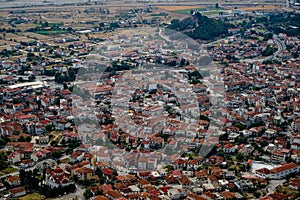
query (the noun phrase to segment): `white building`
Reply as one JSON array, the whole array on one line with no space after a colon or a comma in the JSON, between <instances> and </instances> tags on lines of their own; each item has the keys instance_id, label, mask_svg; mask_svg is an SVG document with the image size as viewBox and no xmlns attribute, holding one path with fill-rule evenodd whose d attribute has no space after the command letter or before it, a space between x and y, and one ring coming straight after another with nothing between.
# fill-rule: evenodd
<instances>
[{"instance_id":1,"label":"white building","mask_svg":"<svg viewBox=\"0 0 300 200\"><path fill-rule=\"evenodd\" d=\"M282 179L289 175L293 173L298 173L300 169L300 165L295 163L288 163L274 168L270 170L266 168L262 168L255 171L256 175L260 177L274 179Z\"/></svg>"}]
</instances>

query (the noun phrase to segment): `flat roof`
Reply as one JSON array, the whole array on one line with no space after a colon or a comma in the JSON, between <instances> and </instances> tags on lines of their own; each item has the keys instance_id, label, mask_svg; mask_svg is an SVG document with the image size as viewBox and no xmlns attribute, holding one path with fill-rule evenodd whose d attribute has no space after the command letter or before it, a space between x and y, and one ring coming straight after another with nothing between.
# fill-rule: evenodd
<instances>
[{"instance_id":1,"label":"flat roof","mask_svg":"<svg viewBox=\"0 0 300 200\"><path fill-rule=\"evenodd\" d=\"M8 86L9 89L14 89L19 88L32 86L39 85L44 85L44 83L40 81L35 81L37 82L29 82L16 84Z\"/></svg>"}]
</instances>

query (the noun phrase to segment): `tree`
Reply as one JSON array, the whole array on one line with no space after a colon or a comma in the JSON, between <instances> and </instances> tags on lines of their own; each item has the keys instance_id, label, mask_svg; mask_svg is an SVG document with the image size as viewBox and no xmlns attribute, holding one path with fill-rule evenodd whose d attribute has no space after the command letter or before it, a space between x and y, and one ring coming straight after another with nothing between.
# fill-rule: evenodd
<instances>
[{"instance_id":1,"label":"tree","mask_svg":"<svg viewBox=\"0 0 300 200\"><path fill-rule=\"evenodd\" d=\"M100 22L99 25L100 29L101 28L105 27L105 23L104 22Z\"/></svg>"},{"instance_id":2,"label":"tree","mask_svg":"<svg viewBox=\"0 0 300 200\"><path fill-rule=\"evenodd\" d=\"M53 125L51 124L47 124L45 127L45 128L47 132L51 132L53 129Z\"/></svg>"},{"instance_id":3,"label":"tree","mask_svg":"<svg viewBox=\"0 0 300 200\"><path fill-rule=\"evenodd\" d=\"M25 142L25 139L23 135L21 135L18 139L19 142Z\"/></svg>"},{"instance_id":4,"label":"tree","mask_svg":"<svg viewBox=\"0 0 300 200\"><path fill-rule=\"evenodd\" d=\"M84 193L84 194L85 199L89 199L93 196L92 195L90 188L87 188Z\"/></svg>"},{"instance_id":5,"label":"tree","mask_svg":"<svg viewBox=\"0 0 300 200\"><path fill-rule=\"evenodd\" d=\"M29 75L28 80L30 81L34 81L36 78L34 74L30 74L32 75Z\"/></svg>"},{"instance_id":6,"label":"tree","mask_svg":"<svg viewBox=\"0 0 300 200\"><path fill-rule=\"evenodd\" d=\"M63 87L64 89L68 89L68 87L67 83L63 83Z\"/></svg>"},{"instance_id":7,"label":"tree","mask_svg":"<svg viewBox=\"0 0 300 200\"><path fill-rule=\"evenodd\" d=\"M263 56L269 56L275 53L277 50L276 48L272 47L269 45L267 47L262 53Z\"/></svg>"},{"instance_id":8,"label":"tree","mask_svg":"<svg viewBox=\"0 0 300 200\"><path fill-rule=\"evenodd\" d=\"M0 146L2 147L6 145L7 143L4 139L0 138Z\"/></svg>"},{"instance_id":9,"label":"tree","mask_svg":"<svg viewBox=\"0 0 300 200\"><path fill-rule=\"evenodd\" d=\"M259 198L261 195L259 192L254 192L254 197Z\"/></svg>"},{"instance_id":10,"label":"tree","mask_svg":"<svg viewBox=\"0 0 300 200\"><path fill-rule=\"evenodd\" d=\"M26 184L25 183L25 180L26 176L24 168L23 170L22 168L19 172L19 177L22 185Z\"/></svg>"},{"instance_id":11,"label":"tree","mask_svg":"<svg viewBox=\"0 0 300 200\"><path fill-rule=\"evenodd\" d=\"M243 161L244 157L245 156L241 153L239 153L236 155L236 159L239 161Z\"/></svg>"},{"instance_id":12,"label":"tree","mask_svg":"<svg viewBox=\"0 0 300 200\"><path fill-rule=\"evenodd\" d=\"M66 142L64 138L61 140L61 144L64 145L66 144Z\"/></svg>"},{"instance_id":13,"label":"tree","mask_svg":"<svg viewBox=\"0 0 300 200\"><path fill-rule=\"evenodd\" d=\"M24 82L24 79L21 77L19 77L18 80L18 82Z\"/></svg>"}]
</instances>

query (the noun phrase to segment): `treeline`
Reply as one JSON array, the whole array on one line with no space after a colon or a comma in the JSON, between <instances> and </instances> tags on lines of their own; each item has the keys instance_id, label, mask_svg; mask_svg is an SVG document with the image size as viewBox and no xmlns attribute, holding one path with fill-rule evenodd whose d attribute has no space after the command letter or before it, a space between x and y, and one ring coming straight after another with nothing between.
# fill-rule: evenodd
<instances>
[{"instance_id":1,"label":"treeline","mask_svg":"<svg viewBox=\"0 0 300 200\"><path fill-rule=\"evenodd\" d=\"M209 18L206 16L204 16L197 12L193 16L180 21L180 20L176 19L172 20L170 25L169 28L172 29L179 31L185 31L185 33L189 36L194 39L207 40L212 40L223 35L229 34L228 33L229 24L224 23L223 21Z\"/></svg>"}]
</instances>

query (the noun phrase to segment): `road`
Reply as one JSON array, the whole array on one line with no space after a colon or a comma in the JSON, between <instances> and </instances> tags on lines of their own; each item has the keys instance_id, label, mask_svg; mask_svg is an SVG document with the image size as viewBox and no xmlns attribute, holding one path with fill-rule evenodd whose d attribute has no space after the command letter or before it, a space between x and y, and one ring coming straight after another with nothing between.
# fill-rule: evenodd
<instances>
[{"instance_id":1,"label":"road","mask_svg":"<svg viewBox=\"0 0 300 200\"><path fill-rule=\"evenodd\" d=\"M159 36L165 40L169 42L171 42L171 40L167 37L164 35L163 36L163 32L162 34L163 30L161 27L159 30Z\"/></svg>"},{"instance_id":2,"label":"road","mask_svg":"<svg viewBox=\"0 0 300 200\"><path fill-rule=\"evenodd\" d=\"M281 185L285 182L284 178L283 180L271 180L269 181L269 185L267 187L267 194L270 195L268 194L272 194L274 193L277 186Z\"/></svg>"},{"instance_id":3,"label":"road","mask_svg":"<svg viewBox=\"0 0 300 200\"><path fill-rule=\"evenodd\" d=\"M285 52L286 46L283 41L280 40L277 35L274 34L273 36L274 42L278 47L278 50L272 55L265 58L264 60L271 60L275 57L281 56L280 55L284 50Z\"/></svg>"}]
</instances>

